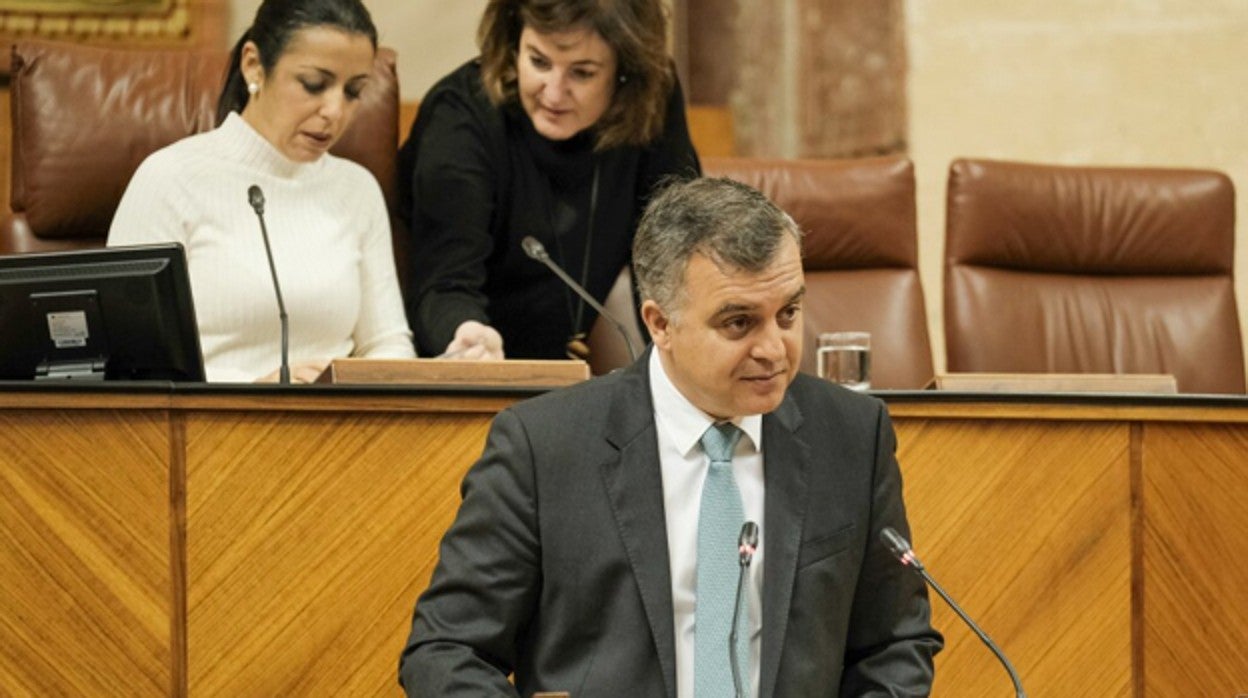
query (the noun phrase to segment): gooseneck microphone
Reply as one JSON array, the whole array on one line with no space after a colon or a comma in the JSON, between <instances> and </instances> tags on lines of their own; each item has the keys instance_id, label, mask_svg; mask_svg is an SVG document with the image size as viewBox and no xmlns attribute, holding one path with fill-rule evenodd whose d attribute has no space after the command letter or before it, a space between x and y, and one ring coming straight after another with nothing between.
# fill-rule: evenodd
<instances>
[{"instance_id":1,"label":"gooseneck microphone","mask_svg":"<svg viewBox=\"0 0 1248 698\"><path fill-rule=\"evenodd\" d=\"M551 259L543 244L532 236L525 236L521 242L524 252L531 258L544 264L559 278L603 317L612 323L623 339L630 357L630 361L635 361L637 357L636 351L624 326L615 318L582 287Z\"/></svg>"},{"instance_id":2,"label":"gooseneck microphone","mask_svg":"<svg viewBox=\"0 0 1248 698\"><path fill-rule=\"evenodd\" d=\"M911 548L909 543L891 527L885 527L880 534L881 540L903 565L909 566L929 585L934 589L955 612L975 633L999 660L1009 675L1014 687L1016 698L1026 698L1019 676L1010 662L1001 650L989 637L961 608L928 573Z\"/></svg>"},{"instance_id":3,"label":"gooseneck microphone","mask_svg":"<svg viewBox=\"0 0 1248 698\"><path fill-rule=\"evenodd\" d=\"M259 186L254 184L248 188L249 202L256 214L259 222L278 306L281 332L279 382L283 384L290 384L289 351L288 333L289 329L288 318L279 284L264 217L265 198Z\"/></svg>"},{"instance_id":4,"label":"gooseneck microphone","mask_svg":"<svg viewBox=\"0 0 1248 698\"><path fill-rule=\"evenodd\" d=\"M747 520L740 530L738 545L740 570L737 584L732 623L728 640L728 647L734 690L736 698L745 698L741 682L740 674L739 659L736 649L737 645L737 630L742 599L743 590L750 565L757 548L759 536L759 529L756 523Z\"/></svg>"}]
</instances>

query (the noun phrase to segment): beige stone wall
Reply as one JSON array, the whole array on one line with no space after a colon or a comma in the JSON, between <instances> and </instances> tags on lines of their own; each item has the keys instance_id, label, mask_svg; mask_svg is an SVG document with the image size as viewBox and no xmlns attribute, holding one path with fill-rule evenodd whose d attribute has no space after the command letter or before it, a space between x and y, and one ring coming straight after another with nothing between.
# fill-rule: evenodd
<instances>
[{"instance_id":1,"label":"beige stone wall","mask_svg":"<svg viewBox=\"0 0 1248 698\"><path fill-rule=\"evenodd\" d=\"M939 368L944 364L943 326L939 323L945 181L949 160L963 155L1070 164L1103 164L1185 166L1222 169L1236 181L1239 219L1247 214L1248 164L1248 3L1241 0L1110 0L1102 3L1083 0L907 0L911 153L918 177L921 262ZM1238 227L1236 268L1241 318L1246 317L1248 243L1242 223Z\"/></svg>"}]
</instances>

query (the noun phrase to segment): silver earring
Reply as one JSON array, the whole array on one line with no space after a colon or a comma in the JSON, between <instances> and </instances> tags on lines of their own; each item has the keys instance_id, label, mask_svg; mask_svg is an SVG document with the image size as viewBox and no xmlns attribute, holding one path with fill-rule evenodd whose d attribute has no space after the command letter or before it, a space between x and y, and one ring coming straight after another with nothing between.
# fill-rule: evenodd
<instances>
[{"instance_id":1,"label":"silver earring","mask_svg":"<svg viewBox=\"0 0 1248 698\"><path fill-rule=\"evenodd\" d=\"M628 76L626 75L621 74L618 79L618 82L622 84L626 83L628 80Z\"/></svg>"},{"instance_id":2,"label":"silver earring","mask_svg":"<svg viewBox=\"0 0 1248 698\"><path fill-rule=\"evenodd\" d=\"M258 94L260 88L257 82L249 82L247 85L247 90L250 95L254 95Z\"/></svg>"}]
</instances>

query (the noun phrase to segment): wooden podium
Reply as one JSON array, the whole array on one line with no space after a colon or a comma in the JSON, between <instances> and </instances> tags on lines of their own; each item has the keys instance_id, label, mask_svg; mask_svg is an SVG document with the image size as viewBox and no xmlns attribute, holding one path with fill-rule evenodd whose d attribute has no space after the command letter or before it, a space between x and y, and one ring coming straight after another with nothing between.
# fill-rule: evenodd
<instances>
[{"instance_id":1,"label":"wooden podium","mask_svg":"<svg viewBox=\"0 0 1248 698\"><path fill-rule=\"evenodd\" d=\"M1066 374L1044 373L971 373L942 373L935 377L931 386L938 390L987 393L1091 393L1114 394L1178 394L1177 383L1174 376L1167 374Z\"/></svg>"},{"instance_id":2,"label":"wooden podium","mask_svg":"<svg viewBox=\"0 0 1248 698\"><path fill-rule=\"evenodd\" d=\"M438 542L458 507L461 477L479 455L496 412L540 390L521 388L326 385L290 386L139 385L0 385L0 647L0 695L253 696L398 696L397 659L410 628L412 609L437 560ZM1248 692L1248 517L1248 398L1240 397L1029 395L880 391L893 416L915 549L939 580L1006 651L1034 696L1230 696ZM932 617L949 644L937 658L936 696L1004 695L1010 684L993 657L935 598Z\"/></svg>"},{"instance_id":3,"label":"wooden podium","mask_svg":"<svg viewBox=\"0 0 1248 698\"><path fill-rule=\"evenodd\" d=\"M576 360L531 360L471 361L447 359L370 359L344 358L333 360L318 379L318 383L362 385L388 384L401 385L455 385L468 386L552 388L567 386L587 379L591 376L587 362Z\"/></svg>"}]
</instances>

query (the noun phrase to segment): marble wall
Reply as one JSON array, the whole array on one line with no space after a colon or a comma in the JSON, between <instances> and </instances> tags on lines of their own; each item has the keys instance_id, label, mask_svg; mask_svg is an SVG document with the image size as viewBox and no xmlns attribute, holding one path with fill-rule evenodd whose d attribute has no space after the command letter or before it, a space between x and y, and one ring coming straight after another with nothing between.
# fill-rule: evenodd
<instances>
[{"instance_id":1,"label":"marble wall","mask_svg":"<svg viewBox=\"0 0 1248 698\"><path fill-rule=\"evenodd\" d=\"M840 157L905 151L906 143L904 16L902 0L685 0L691 31L687 37L691 98L701 102L731 105L736 125L738 147L742 153L789 157Z\"/></svg>"}]
</instances>

